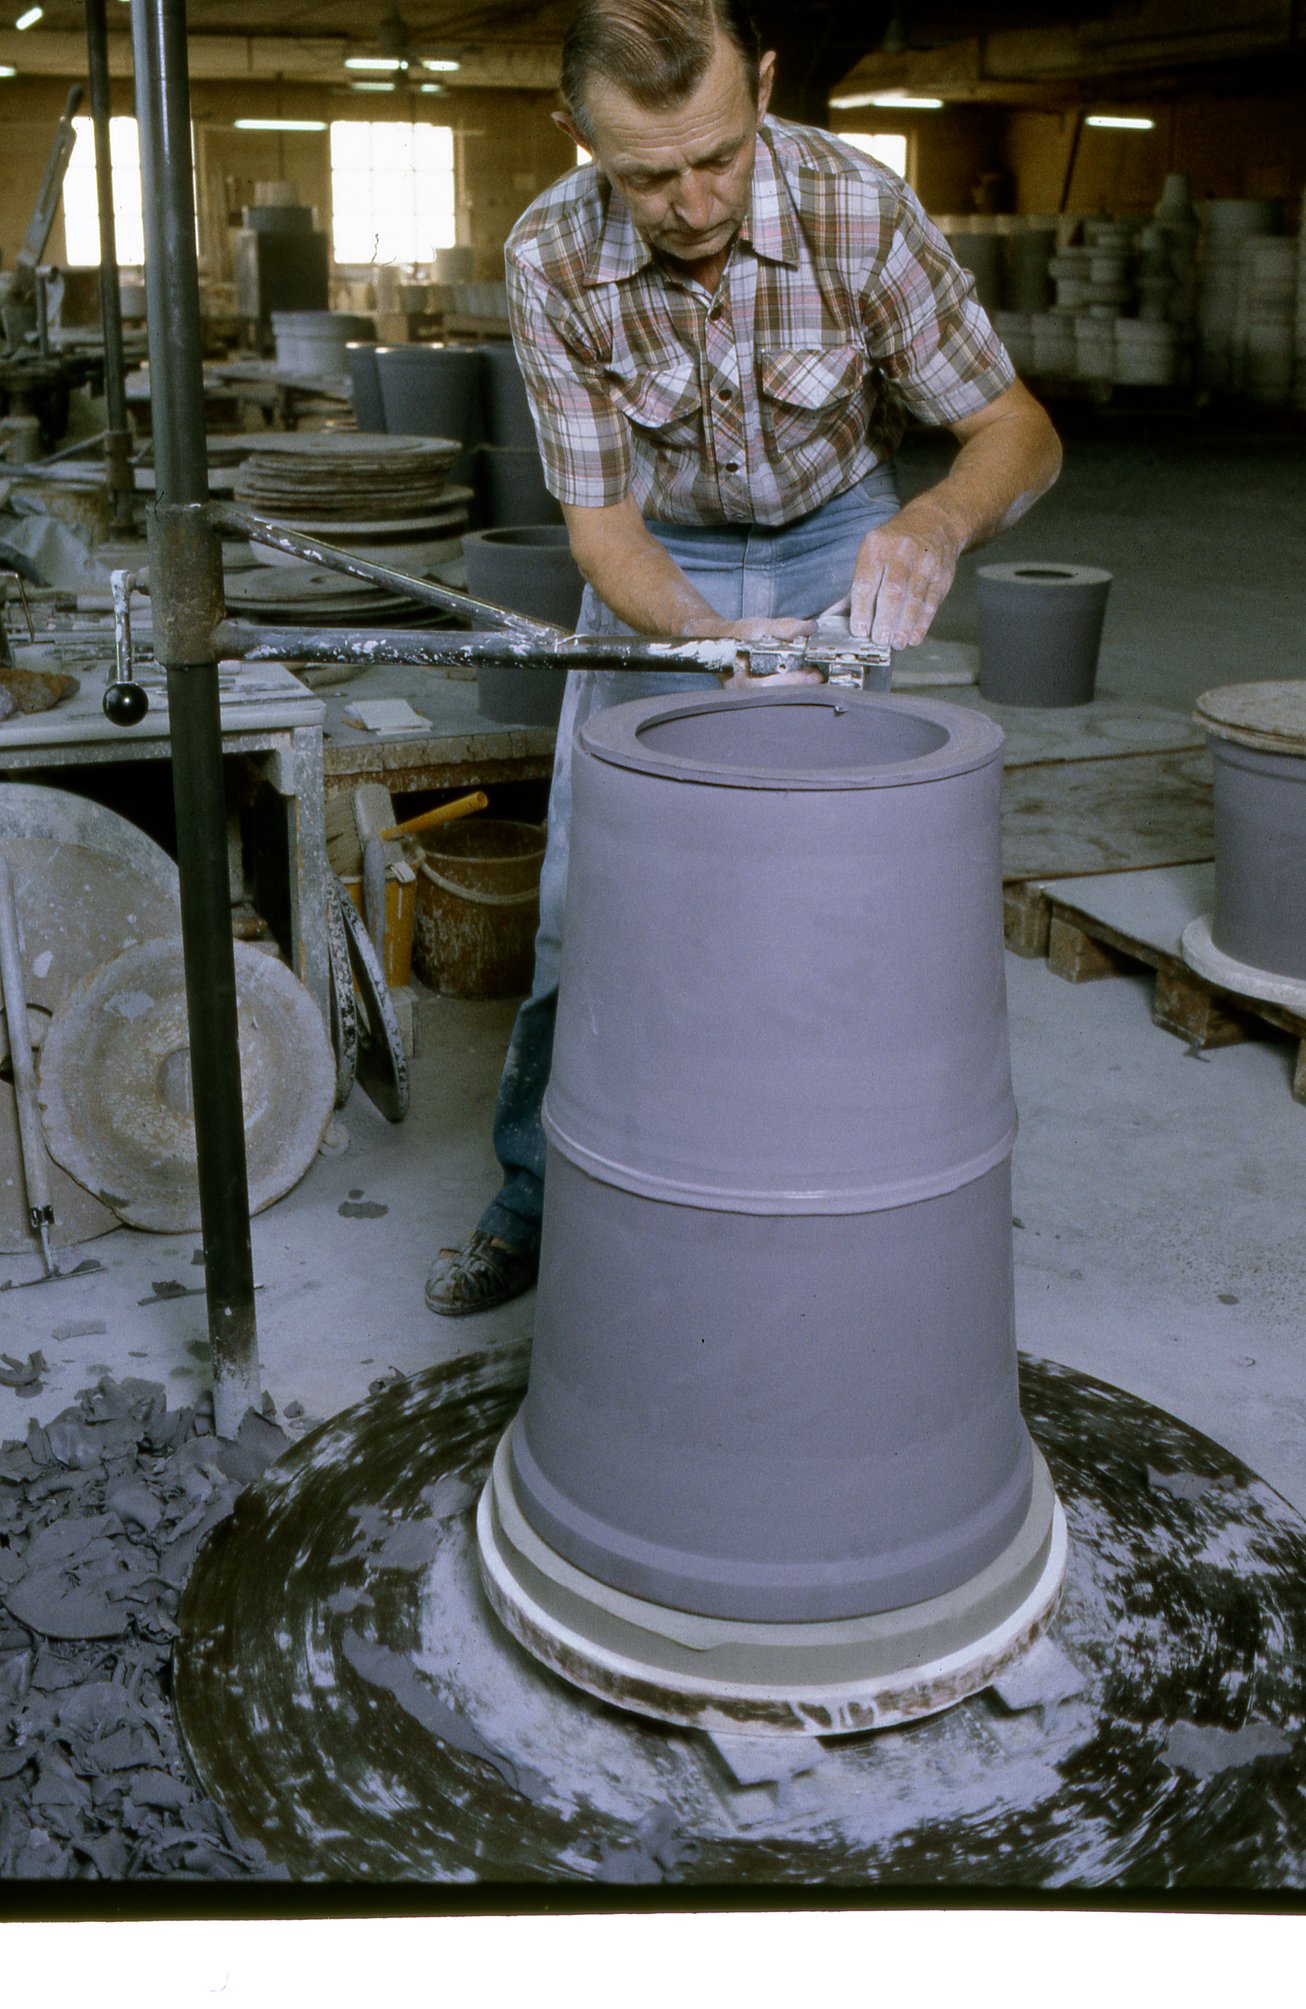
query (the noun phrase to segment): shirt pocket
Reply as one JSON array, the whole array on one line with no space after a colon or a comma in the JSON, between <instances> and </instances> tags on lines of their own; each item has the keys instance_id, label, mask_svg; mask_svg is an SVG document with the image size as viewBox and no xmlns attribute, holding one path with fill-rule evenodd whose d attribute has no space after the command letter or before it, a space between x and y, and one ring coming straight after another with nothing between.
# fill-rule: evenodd
<instances>
[{"instance_id":1,"label":"shirt pocket","mask_svg":"<svg viewBox=\"0 0 1306 2009\"><path fill-rule=\"evenodd\" d=\"M609 375L605 384L612 403L636 429L669 446L697 443L701 436L700 418L702 397L697 365L686 356L655 367L641 369L625 376Z\"/></svg>"},{"instance_id":2,"label":"shirt pocket","mask_svg":"<svg viewBox=\"0 0 1306 2009\"><path fill-rule=\"evenodd\" d=\"M844 412L865 378L868 366L864 350L856 343L824 347L774 348L759 350L759 370L764 428L776 449L792 449L829 432L832 422Z\"/></svg>"}]
</instances>

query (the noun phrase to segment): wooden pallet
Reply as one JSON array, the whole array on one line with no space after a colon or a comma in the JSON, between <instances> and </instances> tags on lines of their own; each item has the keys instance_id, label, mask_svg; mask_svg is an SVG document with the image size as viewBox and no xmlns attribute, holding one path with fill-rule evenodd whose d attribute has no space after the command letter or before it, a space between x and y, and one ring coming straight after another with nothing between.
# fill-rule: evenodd
<instances>
[{"instance_id":1,"label":"wooden pallet","mask_svg":"<svg viewBox=\"0 0 1306 2009\"><path fill-rule=\"evenodd\" d=\"M1215 855L1209 757L1205 751L1178 750L1009 765L1004 775L1001 810L1005 941L1015 953L1040 959L1048 954L1052 896L1059 881L1095 875L1131 875L1156 868L1208 863Z\"/></svg>"},{"instance_id":2,"label":"wooden pallet","mask_svg":"<svg viewBox=\"0 0 1306 2009\"><path fill-rule=\"evenodd\" d=\"M1079 983L1145 967L1154 973L1152 1020L1197 1051L1230 1045L1266 1034L1267 1027L1290 1035L1298 1044L1291 1092L1298 1101L1306 1102L1306 1015L1273 1003L1230 992L1202 977L1185 963L1178 945L1183 923L1210 909L1213 882L1209 868L1193 868L1127 875L1132 885L1108 878L1044 886L1049 912L1047 959L1049 968L1068 982Z\"/></svg>"}]
</instances>

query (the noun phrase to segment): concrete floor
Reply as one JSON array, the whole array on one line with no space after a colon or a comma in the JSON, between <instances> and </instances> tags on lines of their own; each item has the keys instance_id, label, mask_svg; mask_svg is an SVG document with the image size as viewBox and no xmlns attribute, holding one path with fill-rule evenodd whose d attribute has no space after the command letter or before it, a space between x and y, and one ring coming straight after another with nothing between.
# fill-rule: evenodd
<instances>
[{"instance_id":1,"label":"concrete floor","mask_svg":"<svg viewBox=\"0 0 1306 2009\"><path fill-rule=\"evenodd\" d=\"M1007 957L1014 1071L1023 1127L1015 1158L1018 1329L1021 1347L1123 1384L1225 1443L1306 1512L1306 1392L1302 1212L1306 1109L1291 1101L1289 1044L1272 1040L1195 1056L1150 1021L1146 985L1125 976L1072 988L1038 965ZM532 1297L472 1321L438 1321L423 1308L421 1283L433 1250L465 1232L495 1185L489 1117L514 1005L430 1000L423 1009L411 1115L392 1129L357 1091L303 1183L253 1224L263 1379L276 1405L303 1404L299 1430L355 1401L379 1375L411 1372L462 1352L499 1348L530 1331ZM1306 570L1299 557L1303 453L1299 438L1077 416L1061 487L1000 548L1001 557L1104 563L1116 574L1101 673L1108 690L1185 709L1211 684L1300 673L1306 620ZM0 1389L0 1438L50 1418L101 1371L163 1379L174 1402L205 1384L205 1300L165 1292L198 1287L197 1236L157 1237L121 1229L76 1251L104 1263L102 1273L3 1294L1 1350L17 1357L39 1348L50 1366L39 1394ZM935 627L940 639L975 640L972 558ZM915 447L906 456L907 486L919 486L935 463L933 448ZM1 1258L0 1285L36 1276L33 1261Z\"/></svg>"}]
</instances>

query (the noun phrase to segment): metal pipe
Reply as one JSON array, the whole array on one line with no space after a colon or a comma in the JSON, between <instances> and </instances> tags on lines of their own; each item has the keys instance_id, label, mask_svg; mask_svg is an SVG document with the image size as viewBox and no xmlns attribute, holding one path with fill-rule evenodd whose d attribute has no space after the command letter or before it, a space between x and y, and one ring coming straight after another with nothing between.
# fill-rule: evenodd
<instances>
[{"instance_id":1,"label":"metal pipe","mask_svg":"<svg viewBox=\"0 0 1306 2009\"><path fill-rule=\"evenodd\" d=\"M621 637L569 636L559 632L544 641L497 632L271 627L228 618L214 629L214 644L221 656L252 661L344 662L479 666L515 665L598 670L732 673L751 646L728 638L694 641L659 641L640 636ZM803 652L801 643L792 645L796 663Z\"/></svg>"},{"instance_id":2,"label":"metal pipe","mask_svg":"<svg viewBox=\"0 0 1306 2009\"><path fill-rule=\"evenodd\" d=\"M109 429L104 436L106 469L114 526L122 530L131 527L134 482L129 462L130 440L125 391L125 365L110 143L110 84L107 41L106 0L85 0L91 114L93 122L100 243L100 301L105 360L105 394Z\"/></svg>"},{"instance_id":3,"label":"metal pipe","mask_svg":"<svg viewBox=\"0 0 1306 2009\"><path fill-rule=\"evenodd\" d=\"M220 607L221 559L218 531L205 516L207 478L198 278L195 248L184 0L132 0L132 24L143 191L151 396L158 498L149 515L156 658L167 671L191 1063L216 1430L232 1437L260 1389L228 869L217 666L212 639L213 578Z\"/></svg>"},{"instance_id":4,"label":"metal pipe","mask_svg":"<svg viewBox=\"0 0 1306 2009\"><path fill-rule=\"evenodd\" d=\"M550 624L520 616L427 579L420 579L295 530L270 522L234 505L216 501L209 506L209 519L221 528L309 562L399 592L418 603L479 622L484 627L498 628L548 643L565 631Z\"/></svg>"}]
</instances>

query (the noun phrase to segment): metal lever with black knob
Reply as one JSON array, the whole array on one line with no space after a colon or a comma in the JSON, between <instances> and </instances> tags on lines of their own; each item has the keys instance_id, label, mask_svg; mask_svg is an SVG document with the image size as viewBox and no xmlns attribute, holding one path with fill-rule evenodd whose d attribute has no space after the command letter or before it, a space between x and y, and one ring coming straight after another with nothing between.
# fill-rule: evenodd
<instances>
[{"instance_id":1,"label":"metal lever with black knob","mask_svg":"<svg viewBox=\"0 0 1306 2009\"><path fill-rule=\"evenodd\" d=\"M124 728L133 726L142 720L148 710L148 696L145 690L135 683L130 613L130 592L135 581L133 572L119 569L111 572L110 579L114 613L115 657L102 703L104 713L111 723Z\"/></svg>"}]
</instances>

